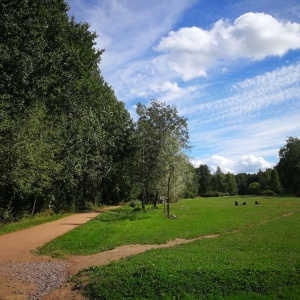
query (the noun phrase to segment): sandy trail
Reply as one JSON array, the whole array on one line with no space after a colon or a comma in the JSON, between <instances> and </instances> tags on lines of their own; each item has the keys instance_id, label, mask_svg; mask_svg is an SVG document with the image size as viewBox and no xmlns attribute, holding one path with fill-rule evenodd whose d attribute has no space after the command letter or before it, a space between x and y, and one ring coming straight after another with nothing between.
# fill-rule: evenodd
<instances>
[{"instance_id":1,"label":"sandy trail","mask_svg":"<svg viewBox=\"0 0 300 300\"><path fill-rule=\"evenodd\" d=\"M148 250L169 247L185 243L193 242L193 241L212 238L217 238L220 234L213 234L211 235L207 235L192 239L177 239L164 244L152 244L154 245L149 244L143 245L144 244L125 245L114 248L115 249L105 251L97 254L84 256L71 256L67 259L71 262L71 266L69 270L70 275L76 275L79 271L92 266L96 266L108 264L112 261L117 261L121 259L129 256L138 254L144 252Z\"/></svg>"},{"instance_id":2,"label":"sandy trail","mask_svg":"<svg viewBox=\"0 0 300 300\"><path fill-rule=\"evenodd\" d=\"M7 234L0 236L0 300L15 300L42 299L38 296L34 297L36 289L38 289L37 284L22 280L25 276L36 276L32 267L34 264L17 271L14 273L19 273L18 280L13 279L8 275L15 267L22 266L22 264L30 262L35 263L40 263L42 269L45 262L44 269L51 268L48 272L53 273L53 267L52 262L57 262L59 261L47 256L38 256L33 253L34 250L48 242L87 222L98 215L100 212L92 212L90 213L83 213L70 216L51 222L46 223L30 228ZM81 295L68 289L66 289L50 299L84 299ZM46 295L43 299L48 299ZM41 281L45 280L41 277Z\"/></svg>"},{"instance_id":3,"label":"sandy trail","mask_svg":"<svg viewBox=\"0 0 300 300\"><path fill-rule=\"evenodd\" d=\"M7 234L0 236L0 263L10 262L33 261L45 259L49 260L49 257L37 256L30 252L33 251L59 236L64 234L73 229L87 222L98 215L100 213L83 213L70 216L51 222L46 223L30 228Z\"/></svg>"}]
</instances>

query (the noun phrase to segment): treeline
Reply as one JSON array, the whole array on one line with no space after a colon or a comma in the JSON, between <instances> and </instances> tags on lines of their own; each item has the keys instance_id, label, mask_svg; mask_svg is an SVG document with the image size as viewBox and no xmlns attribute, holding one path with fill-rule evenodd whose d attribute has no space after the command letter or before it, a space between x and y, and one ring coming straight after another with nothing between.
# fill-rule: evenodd
<instances>
[{"instance_id":1,"label":"treeline","mask_svg":"<svg viewBox=\"0 0 300 300\"><path fill-rule=\"evenodd\" d=\"M95 50L95 33L89 32L89 25L85 23L78 23L67 15L68 5L62 0L24 0L20 1L2 0L0 4L1 17L0 22L0 93L1 97L0 108L0 222L7 222L19 218L28 213L34 214L49 209L57 212L83 209L90 204L115 203L132 198L141 198L143 206L151 201L156 203L162 194L172 201L180 196L193 170L183 149L187 148L188 133L185 119L178 116L176 108L154 101L147 107L139 104L137 111L139 118L137 123L133 122L123 103L117 99L112 89L104 80L99 69L102 51Z\"/></svg>"},{"instance_id":2,"label":"treeline","mask_svg":"<svg viewBox=\"0 0 300 300\"><path fill-rule=\"evenodd\" d=\"M274 168L270 168L253 174L241 173L234 175L230 173L224 174L218 166L216 173L212 174L207 165L201 165L197 168L195 168L196 177L196 181L198 184L198 195L204 197L230 195L245 195L249 194L262 195L290 194L300 196L300 140L296 137L289 137L286 143L286 145L279 150L279 163Z\"/></svg>"}]
</instances>

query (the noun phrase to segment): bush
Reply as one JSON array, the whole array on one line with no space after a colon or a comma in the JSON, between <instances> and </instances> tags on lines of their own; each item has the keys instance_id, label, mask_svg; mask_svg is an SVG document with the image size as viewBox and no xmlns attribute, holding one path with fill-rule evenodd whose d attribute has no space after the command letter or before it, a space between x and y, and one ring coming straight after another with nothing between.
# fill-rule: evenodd
<instances>
[{"instance_id":1,"label":"bush","mask_svg":"<svg viewBox=\"0 0 300 300\"><path fill-rule=\"evenodd\" d=\"M39 214L40 216L45 217L50 216L54 214L54 212L52 208L49 208L45 210Z\"/></svg>"},{"instance_id":2,"label":"bush","mask_svg":"<svg viewBox=\"0 0 300 300\"><path fill-rule=\"evenodd\" d=\"M205 195L204 193L204 197L221 197L225 196L225 194L221 192L215 191L211 191L207 192Z\"/></svg>"},{"instance_id":3,"label":"bush","mask_svg":"<svg viewBox=\"0 0 300 300\"><path fill-rule=\"evenodd\" d=\"M133 208L136 207L141 204L141 201L137 200L131 200L129 204L129 206Z\"/></svg>"},{"instance_id":4,"label":"bush","mask_svg":"<svg viewBox=\"0 0 300 300\"><path fill-rule=\"evenodd\" d=\"M258 195L270 196L274 196L277 195L273 192L275 191L270 190L262 190L258 192Z\"/></svg>"},{"instance_id":5,"label":"bush","mask_svg":"<svg viewBox=\"0 0 300 300\"><path fill-rule=\"evenodd\" d=\"M88 210L88 211L96 209L95 208L95 207L93 203L89 201L88 201L84 203L84 210Z\"/></svg>"}]
</instances>

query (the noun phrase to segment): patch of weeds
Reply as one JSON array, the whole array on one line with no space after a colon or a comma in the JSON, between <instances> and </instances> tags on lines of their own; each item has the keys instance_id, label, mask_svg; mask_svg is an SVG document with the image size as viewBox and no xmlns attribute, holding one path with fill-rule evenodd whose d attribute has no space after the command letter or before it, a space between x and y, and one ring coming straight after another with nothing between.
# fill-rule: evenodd
<instances>
[{"instance_id":1,"label":"patch of weeds","mask_svg":"<svg viewBox=\"0 0 300 300\"><path fill-rule=\"evenodd\" d=\"M98 217L97 220L101 222L111 222L128 220L131 221L135 221L151 217L149 215L148 217L147 212L146 212L138 208L133 208L135 209L127 210L116 210L108 211Z\"/></svg>"},{"instance_id":2,"label":"patch of weeds","mask_svg":"<svg viewBox=\"0 0 300 300\"><path fill-rule=\"evenodd\" d=\"M65 251L61 250L55 250L51 253L51 257L54 258L62 259L66 259L68 255L67 254Z\"/></svg>"}]
</instances>

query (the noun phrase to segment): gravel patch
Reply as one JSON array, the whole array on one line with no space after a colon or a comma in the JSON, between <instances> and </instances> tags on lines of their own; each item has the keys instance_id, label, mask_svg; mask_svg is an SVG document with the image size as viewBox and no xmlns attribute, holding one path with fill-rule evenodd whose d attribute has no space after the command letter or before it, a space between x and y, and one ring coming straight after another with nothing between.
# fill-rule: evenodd
<instances>
[{"instance_id":1,"label":"gravel patch","mask_svg":"<svg viewBox=\"0 0 300 300\"><path fill-rule=\"evenodd\" d=\"M69 263L61 261L57 262L50 262L40 261L38 262L29 262L11 263L3 265L0 265L0 274L2 273L10 278L15 280L19 280L23 282L32 283L36 284L37 288L35 292L31 294L28 300L40 300L44 295L48 294L51 290L59 288L61 284L64 280L67 275L67 271L70 265Z\"/></svg>"}]
</instances>

